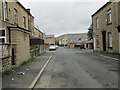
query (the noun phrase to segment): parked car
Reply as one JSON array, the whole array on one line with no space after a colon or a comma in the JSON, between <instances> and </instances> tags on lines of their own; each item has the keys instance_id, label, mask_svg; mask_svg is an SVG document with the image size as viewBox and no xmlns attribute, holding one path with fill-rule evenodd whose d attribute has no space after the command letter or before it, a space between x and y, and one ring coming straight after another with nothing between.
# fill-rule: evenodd
<instances>
[{"instance_id":1,"label":"parked car","mask_svg":"<svg viewBox=\"0 0 120 90\"><path fill-rule=\"evenodd\" d=\"M56 46L54 45L50 45L49 47L49 51L56 50Z\"/></svg>"},{"instance_id":2,"label":"parked car","mask_svg":"<svg viewBox=\"0 0 120 90\"><path fill-rule=\"evenodd\" d=\"M60 48L58 46L58 45L55 45L56 49Z\"/></svg>"}]
</instances>

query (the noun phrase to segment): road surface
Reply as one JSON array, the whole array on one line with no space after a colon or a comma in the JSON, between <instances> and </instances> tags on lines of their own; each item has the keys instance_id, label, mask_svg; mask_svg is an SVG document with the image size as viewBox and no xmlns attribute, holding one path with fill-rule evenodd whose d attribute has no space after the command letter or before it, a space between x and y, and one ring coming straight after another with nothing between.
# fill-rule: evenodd
<instances>
[{"instance_id":1,"label":"road surface","mask_svg":"<svg viewBox=\"0 0 120 90\"><path fill-rule=\"evenodd\" d=\"M98 56L92 53L91 50L79 50L64 48L59 48L55 53L54 51L54 55L51 60L47 67L35 86L35 88L118 88L118 61L116 61L112 59L106 59L108 58ZM52 50L51 52L53 53Z\"/></svg>"}]
</instances>

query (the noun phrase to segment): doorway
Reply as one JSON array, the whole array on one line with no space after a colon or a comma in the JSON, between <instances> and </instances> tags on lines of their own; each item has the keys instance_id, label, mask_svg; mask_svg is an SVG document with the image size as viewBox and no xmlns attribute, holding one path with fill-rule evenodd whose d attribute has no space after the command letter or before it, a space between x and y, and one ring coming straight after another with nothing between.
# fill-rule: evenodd
<instances>
[{"instance_id":1,"label":"doorway","mask_svg":"<svg viewBox=\"0 0 120 90\"><path fill-rule=\"evenodd\" d=\"M103 51L106 51L106 31L102 31L102 39L103 47Z\"/></svg>"},{"instance_id":2,"label":"doorway","mask_svg":"<svg viewBox=\"0 0 120 90\"><path fill-rule=\"evenodd\" d=\"M119 36L119 55L120 53L120 31L119 34L118 38Z\"/></svg>"},{"instance_id":3,"label":"doorway","mask_svg":"<svg viewBox=\"0 0 120 90\"><path fill-rule=\"evenodd\" d=\"M15 51L13 47L12 50L12 65L15 65Z\"/></svg>"}]
</instances>

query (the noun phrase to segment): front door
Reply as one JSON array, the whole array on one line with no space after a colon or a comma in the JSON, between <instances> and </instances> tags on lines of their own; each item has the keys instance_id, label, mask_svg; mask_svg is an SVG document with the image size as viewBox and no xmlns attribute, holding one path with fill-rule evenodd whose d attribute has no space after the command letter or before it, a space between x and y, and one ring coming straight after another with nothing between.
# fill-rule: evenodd
<instances>
[{"instance_id":1,"label":"front door","mask_svg":"<svg viewBox=\"0 0 120 90\"><path fill-rule=\"evenodd\" d=\"M12 65L15 65L15 52L13 47L12 50Z\"/></svg>"},{"instance_id":2,"label":"front door","mask_svg":"<svg viewBox=\"0 0 120 90\"><path fill-rule=\"evenodd\" d=\"M102 31L102 39L103 47L103 51L106 51L106 31Z\"/></svg>"}]
</instances>

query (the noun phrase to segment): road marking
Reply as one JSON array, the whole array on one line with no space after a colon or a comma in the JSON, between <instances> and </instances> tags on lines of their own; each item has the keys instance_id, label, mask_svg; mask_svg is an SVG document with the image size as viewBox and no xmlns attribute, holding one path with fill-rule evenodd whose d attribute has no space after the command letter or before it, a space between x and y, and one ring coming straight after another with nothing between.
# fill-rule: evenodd
<instances>
[{"instance_id":1,"label":"road marking","mask_svg":"<svg viewBox=\"0 0 120 90\"><path fill-rule=\"evenodd\" d=\"M103 57L116 60L116 61L120 61L120 59L114 58L108 56L102 55L99 56Z\"/></svg>"},{"instance_id":2,"label":"road marking","mask_svg":"<svg viewBox=\"0 0 120 90\"><path fill-rule=\"evenodd\" d=\"M34 87L36 84L38 80L44 71L50 61L53 56L54 55L51 55L46 63L40 71L31 84L28 88L32 88L30 89L34 88Z\"/></svg>"}]
</instances>

